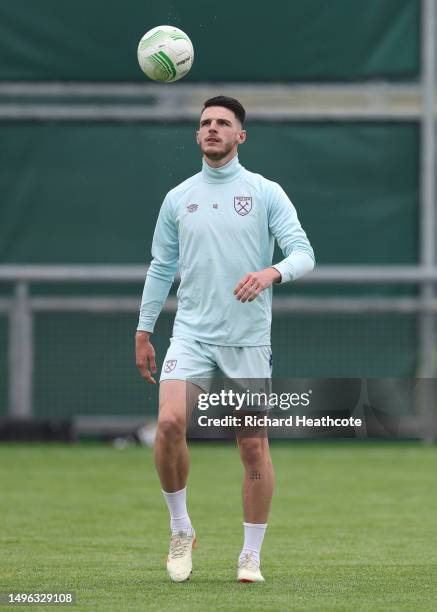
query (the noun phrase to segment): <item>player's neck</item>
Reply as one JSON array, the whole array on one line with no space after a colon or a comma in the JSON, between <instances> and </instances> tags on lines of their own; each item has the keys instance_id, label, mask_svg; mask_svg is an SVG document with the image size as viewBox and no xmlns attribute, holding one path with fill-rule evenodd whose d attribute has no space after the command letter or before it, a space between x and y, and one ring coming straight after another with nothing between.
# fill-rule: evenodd
<instances>
[{"instance_id":1,"label":"player's neck","mask_svg":"<svg viewBox=\"0 0 437 612\"><path fill-rule=\"evenodd\" d=\"M225 164L218 167L214 167L210 165L205 157L203 158L202 165L202 177L205 182L214 183L222 183L232 181L241 172L242 168L239 162L238 155L236 155Z\"/></svg>"},{"instance_id":2,"label":"player's neck","mask_svg":"<svg viewBox=\"0 0 437 612\"><path fill-rule=\"evenodd\" d=\"M224 166L237 156L237 151L233 151L223 158L219 160L215 160L210 158L205 155L204 154L204 159L205 161L208 165L209 166L213 168L219 168Z\"/></svg>"}]
</instances>

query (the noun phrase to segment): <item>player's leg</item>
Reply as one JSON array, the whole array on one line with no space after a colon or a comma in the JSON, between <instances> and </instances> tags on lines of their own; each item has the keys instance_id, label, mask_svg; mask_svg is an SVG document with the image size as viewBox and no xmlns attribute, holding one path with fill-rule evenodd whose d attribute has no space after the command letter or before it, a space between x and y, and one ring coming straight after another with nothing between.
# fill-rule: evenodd
<instances>
[{"instance_id":1,"label":"player's leg","mask_svg":"<svg viewBox=\"0 0 437 612\"><path fill-rule=\"evenodd\" d=\"M244 474L242 486L243 512L245 522L255 524L263 524L267 523L275 483L273 466L270 454L267 432L263 430L258 437L247 437L243 434L237 436L237 441L240 454L244 469Z\"/></svg>"},{"instance_id":2,"label":"player's leg","mask_svg":"<svg viewBox=\"0 0 437 612\"><path fill-rule=\"evenodd\" d=\"M260 571L260 553L267 525L275 481L266 428L242 428L237 433L237 443L244 469L242 486L244 541L238 563L238 580L244 582L258 582L264 580ZM269 391L272 365L272 355L269 345L259 347L228 347L220 349L218 363L221 370L234 381L236 390Z\"/></svg>"},{"instance_id":3,"label":"player's leg","mask_svg":"<svg viewBox=\"0 0 437 612\"><path fill-rule=\"evenodd\" d=\"M189 458L186 437L187 422L193 406L201 389L185 380L191 376L208 377L210 364L201 351L198 343L174 338L168 350L161 373L159 411L155 447L155 464L161 482L162 490L170 515L170 525L172 534L167 562L167 569L171 579L175 582L182 582L188 579L192 570L191 550L195 546L196 538L187 509L187 483L189 468Z\"/></svg>"},{"instance_id":4,"label":"player's leg","mask_svg":"<svg viewBox=\"0 0 437 612\"><path fill-rule=\"evenodd\" d=\"M192 571L191 551L196 542L195 535L187 509L186 492L186 486L189 468L189 459L186 441L187 401L186 381L178 380L167 380L160 383L160 400L158 422L155 444L155 463L160 480L164 497L170 514L170 524L172 533L167 561L167 570L172 581L177 582L182 582L188 579Z\"/></svg>"},{"instance_id":5,"label":"player's leg","mask_svg":"<svg viewBox=\"0 0 437 612\"><path fill-rule=\"evenodd\" d=\"M255 437L248 436L247 432L236 436L244 471L242 490L244 524L244 540L242 549L239 556L238 565L238 581L243 582L259 582L264 580L260 570L260 554L267 526L275 481L273 466L270 454L267 433L264 429L255 432Z\"/></svg>"},{"instance_id":6,"label":"player's leg","mask_svg":"<svg viewBox=\"0 0 437 612\"><path fill-rule=\"evenodd\" d=\"M186 486L189 468L189 458L186 440L187 408L186 402L187 394L187 383L182 380L165 380L160 383L159 398L159 412L154 450L156 467L163 491L176 493Z\"/></svg>"},{"instance_id":7,"label":"player's leg","mask_svg":"<svg viewBox=\"0 0 437 612\"><path fill-rule=\"evenodd\" d=\"M169 493L174 493L181 490L186 486L189 468L189 460L186 439L187 420L201 390L198 386L186 380L192 378L206 379L212 376L215 366L203 349L201 344L195 341L178 338L172 338L171 343L164 360L160 378L159 411L155 444L155 463L163 490Z\"/></svg>"}]
</instances>

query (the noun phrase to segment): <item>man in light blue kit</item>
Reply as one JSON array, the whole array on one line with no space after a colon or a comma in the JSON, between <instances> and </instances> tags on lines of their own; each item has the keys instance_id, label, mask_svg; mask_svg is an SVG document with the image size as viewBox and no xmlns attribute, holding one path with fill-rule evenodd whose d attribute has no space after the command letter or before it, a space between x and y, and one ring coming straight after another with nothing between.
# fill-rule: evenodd
<instances>
[{"instance_id":1,"label":"man in light blue kit","mask_svg":"<svg viewBox=\"0 0 437 612\"><path fill-rule=\"evenodd\" d=\"M238 162L237 149L246 139L244 107L234 98L218 96L205 101L196 138L203 155L202 170L170 191L165 198L159 214L152 245L152 260L145 282L136 337L136 361L141 374L149 383L156 384L153 375L157 370L150 335L179 268L181 279L178 294L178 307L171 342L161 370L158 426L155 447L155 462L170 515L172 532L167 568L170 578L177 583L187 580L192 570L191 552L197 540L187 510L186 495L189 461L186 440L186 380L192 378L212 378L217 368L229 379L271 378L270 328L271 324L272 284L293 281L314 268L314 254L292 204L279 185L247 170ZM243 482L244 544L238 561L237 580L241 582L264 582L260 567L260 554L274 487L274 476L267 436L237 438L238 446L245 470ZM275 238L286 258L272 266Z\"/></svg>"}]
</instances>

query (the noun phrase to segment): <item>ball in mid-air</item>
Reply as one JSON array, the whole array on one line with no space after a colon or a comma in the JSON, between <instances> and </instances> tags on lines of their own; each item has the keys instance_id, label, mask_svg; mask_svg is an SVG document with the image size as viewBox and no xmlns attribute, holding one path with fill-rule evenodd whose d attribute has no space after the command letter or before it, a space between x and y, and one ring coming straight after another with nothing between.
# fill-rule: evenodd
<instances>
[{"instance_id":1,"label":"ball in mid-air","mask_svg":"<svg viewBox=\"0 0 437 612\"><path fill-rule=\"evenodd\" d=\"M185 76L189 71L192 65L194 57L194 53L193 46L189 37L181 30L175 27L166 25L156 27L148 31L140 40L137 53L139 65L144 73L153 80L168 83L176 81Z\"/></svg>"}]
</instances>

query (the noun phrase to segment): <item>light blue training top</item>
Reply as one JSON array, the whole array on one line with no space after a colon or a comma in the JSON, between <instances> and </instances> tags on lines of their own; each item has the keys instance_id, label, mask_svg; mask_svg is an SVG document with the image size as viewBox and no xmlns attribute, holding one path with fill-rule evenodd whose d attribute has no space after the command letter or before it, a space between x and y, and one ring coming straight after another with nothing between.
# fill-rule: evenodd
<instances>
[{"instance_id":1,"label":"light blue training top","mask_svg":"<svg viewBox=\"0 0 437 612\"><path fill-rule=\"evenodd\" d=\"M165 198L158 217L152 244L152 261L148 270L143 292L138 329L153 332L155 324L179 268L181 280L177 294L178 307L172 336L198 340L205 343L226 346L261 346L270 344L272 287L261 292L254 301L242 303L233 294L234 287L248 273L271 267L275 238L286 258L274 266L282 275L282 283L298 278L314 268L314 252L300 224L294 207L283 190L278 184L245 169L236 156L221 168L212 168L203 160L202 171L189 178L170 191Z\"/></svg>"}]
</instances>

